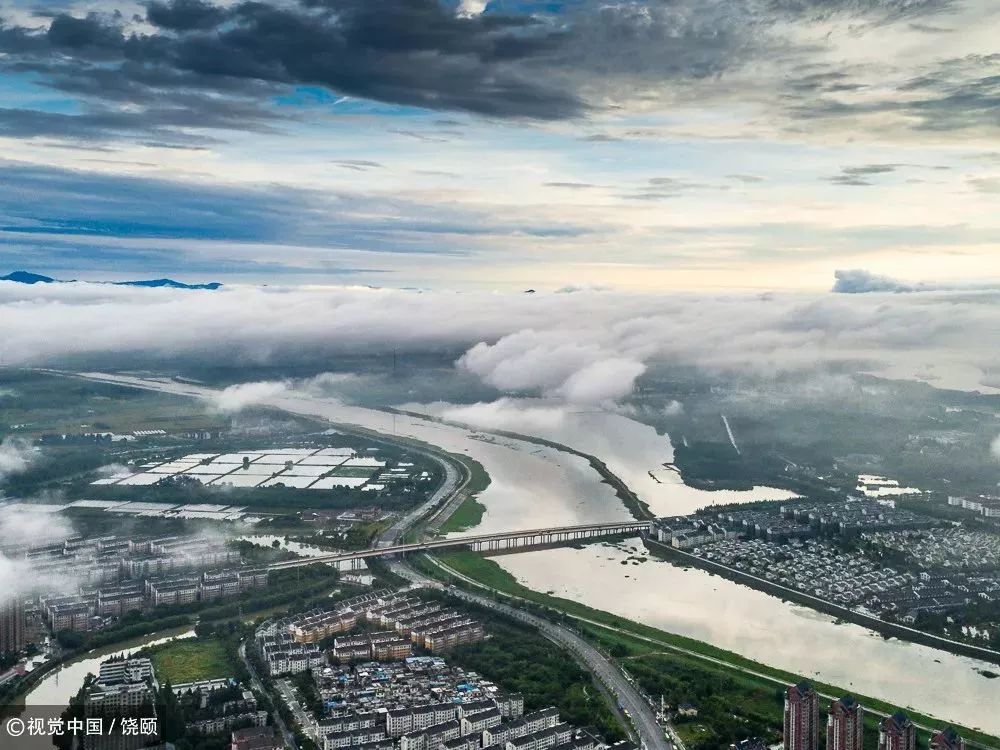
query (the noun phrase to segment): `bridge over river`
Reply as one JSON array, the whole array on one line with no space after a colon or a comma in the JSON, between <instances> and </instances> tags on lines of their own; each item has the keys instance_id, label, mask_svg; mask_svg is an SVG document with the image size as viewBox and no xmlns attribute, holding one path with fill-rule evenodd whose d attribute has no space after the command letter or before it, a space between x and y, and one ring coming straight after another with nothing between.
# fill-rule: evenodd
<instances>
[{"instance_id":1,"label":"bridge over river","mask_svg":"<svg viewBox=\"0 0 1000 750\"><path fill-rule=\"evenodd\" d=\"M405 544L390 545L348 552L338 552L283 561L268 565L268 569L284 569L319 563L337 564L338 566L351 567L368 558L384 557L443 549L468 548L485 554L577 543L581 541L647 533L651 532L651 521L632 521L589 524L455 537Z\"/></svg>"}]
</instances>

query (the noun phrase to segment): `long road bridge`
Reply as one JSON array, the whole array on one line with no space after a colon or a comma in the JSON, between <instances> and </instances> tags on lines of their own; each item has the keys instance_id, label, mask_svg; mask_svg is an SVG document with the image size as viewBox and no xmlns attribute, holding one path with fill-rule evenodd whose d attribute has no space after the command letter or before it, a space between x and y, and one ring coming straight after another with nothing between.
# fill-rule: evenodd
<instances>
[{"instance_id":1,"label":"long road bridge","mask_svg":"<svg viewBox=\"0 0 1000 750\"><path fill-rule=\"evenodd\" d=\"M284 569L319 563L358 565L364 559L443 549L466 548L487 554L574 543L581 541L635 534L650 533L652 524L647 521L626 522L602 523L465 536L378 547L349 552L340 552L293 559L270 564L268 569Z\"/></svg>"}]
</instances>

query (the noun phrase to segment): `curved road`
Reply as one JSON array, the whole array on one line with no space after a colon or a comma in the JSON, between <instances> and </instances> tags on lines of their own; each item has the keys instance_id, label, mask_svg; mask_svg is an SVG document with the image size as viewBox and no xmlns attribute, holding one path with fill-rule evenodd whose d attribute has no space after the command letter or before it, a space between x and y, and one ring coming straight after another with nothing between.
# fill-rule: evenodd
<instances>
[{"instance_id":1,"label":"curved road","mask_svg":"<svg viewBox=\"0 0 1000 750\"><path fill-rule=\"evenodd\" d=\"M654 710L623 671L595 647L571 629L482 595L475 594L453 586L443 586L438 582L423 575L404 563L396 561L391 566L392 571L418 585L442 587L457 598L492 609L535 628L545 637L568 651L610 691L631 721L640 738L642 746L648 750L673 750L673 744L667 739L664 729L658 724Z\"/></svg>"}]
</instances>

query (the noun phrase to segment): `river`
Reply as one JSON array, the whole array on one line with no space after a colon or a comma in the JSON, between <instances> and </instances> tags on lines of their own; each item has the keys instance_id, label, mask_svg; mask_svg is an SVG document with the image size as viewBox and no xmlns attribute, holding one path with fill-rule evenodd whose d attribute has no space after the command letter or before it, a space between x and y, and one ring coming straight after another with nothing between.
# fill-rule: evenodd
<instances>
[{"instance_id":1,"label":"river","mask_svg":"<svg viewBox=\"0 0 1000 750\"><path fill-rule=\"evenodd\" d=\"M478 498L488 508L475 532L486 533L617 520L632 520L608 484L603 484L585 459L526 441L491 436L473 428L456 427L417 417L393 414L373 409L345 405L334 400L290 395L265 398L261 403L276 408L378 431L386 435L415 439L457 454L466 454L476 459L490 476L490 486ZM212 389L186 384L114 375L94 374L101 379L210 400L218 393Z\"/></svg>"},{"instance_id":2,"label":"river","mask_svg":"<svg viewBox=\"0 0 1000 750\"><path fill-rule=\"evenodd\" d=\"M485 409L481 405L461 406L449 404L407 405L406 409L469 424L482 429L495 429L543 438L597 457L648 505L657 516L685 515L707 505L790 499L796 494L784 489L760 486L744 491L727 490L705 491L684 484L678 472L672 468L674 449L669 435L658 433L654 428L623 415L608 411L574 411L559 408L531 406L532 401L507 399L505 410ZM540 408L544 416L538 417Z\"/></svg>"},{"instance_id":3,"label":"river","mask_svg":"<svg viewBox=\"0 0 1000 750\"><path fill-rule=\"evenodd\" d=\"M627 553L601 544L578 549L563 548L498 557L497 562L534 590L547 591L675 633L692 637L764 663L939 717L1000 734L1000 714L985 707L1000 705L1000 679L990 680L975 672L993 665L918 645L886 639L860 626L836 623L833 618L692 568L687 570L662 562L621 565ZM479 424L468 428L340 404L331 400L296 395L266 398L265 405L419 440L477 459L491 476L491 485L478 499L487 507L481 525L464 533L482 533L609 520L629 520L627 511L584 459L526 441L491 437L480 432L489 427L538 435L599 457L660 515L682 514L712 503L788 498L790 492L763 487L745 492L708 492L689 487L664 466L674 457L669 437L625 416L606 412L549 414L543 419L507 415L504 420L448 405L426 406L426 411ZM211 400L213 390L184 384L147 381L122 376L99 377Z\"/></svg>"},{"instance_id":4,"label":"river","mask_svg":"<svg viewBox=\"0 0 1000 750\"><path fill-rule=\"evenodd\" d=\"M129 655L147 646L156 645L177 639L194 637L194 630L190 628L181 628L173 630L155 633L108 647L94 650L81 655L60 666L45 676L25 697L25 705L30 706L65 706L80 689L87 674L92 673L97 674L102 661L113 655Z\"/></svg>"},{"instance_id":5,"label":"river","mask_svg":"<svg viewBox=\"0 0 1000 750\"><path fill-rule=\"evenodd\" d=\"M1000 679L989 679L976 670L996 670L996 665L895 639L887 639L859 625L836 622L834 618L694 568L685 569L660 560L622 563L633 553L616 546L597 544L578 549L563 548L506 555L492 558L526 586L723 648L767 665L803 675L946 720L1000 735L1000 714L984 707L1000 705ZM646 554L639 539L627 541L639 557Z\"/></svg>"}]
</instances>

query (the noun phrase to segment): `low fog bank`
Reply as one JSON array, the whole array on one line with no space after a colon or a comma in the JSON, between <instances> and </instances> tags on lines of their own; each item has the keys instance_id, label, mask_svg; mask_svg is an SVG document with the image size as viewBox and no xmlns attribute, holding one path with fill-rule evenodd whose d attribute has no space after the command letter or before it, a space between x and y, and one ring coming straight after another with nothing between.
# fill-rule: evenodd
<instances>
[{"instance_id":1,"label":"low fog bank","mask_svg":"<svg viewBox=\"0 0 1000 750\"><path fill-rule=\"evenodd\" d=\"M34 462L37 456L37 450L29 441L15 437L5 437L0 444L0 483L9 476L23 472Z\"/></svg>"},{"instance_id":2,"label":"low fog bank","mask_svg":"<svg viewBox=\"0 0 1000 750\"><path fill-rule=\"evenodd\" d=\"M0 541L5 545L15 545L29 542L36 546L59 542L73 535L73 527L66 518L58 514L27 512L3 508L0 514ZM64 593L73 592L80 583L77 579L66 576L53 576L38 570L31 561L9 557L0 551L0 600L43 590Z\"/></svg>"},{"instance_id":3,"label":"low fog bank","mask_svg":"<svg viewBox=\"0 0 1000 750\"><path fill-rule=\"evenodd\" d=\"M996 294L957 292L909 294L641 295L592 290L563 293L513 294L424 292L362 288L323 288L236 287L210 292L121 288L87 284L28 287L0 281L0 327L6 365L64 365L85 357L91 366L132 367L169 362L178 370L190 366L308 368L314 372L337 371L345 383L315 383L312 387L350 388L350 359L359 355L439 353L458 374L481 383L480 399L490 394L539 396L579 404L614 404L631 394L651 365L659 362L732 377L774 378L783 375L867 371L897 377L918 377L945 388L987 389L1000 372L1000 306Z\"/></svg>"}]
</instances>

